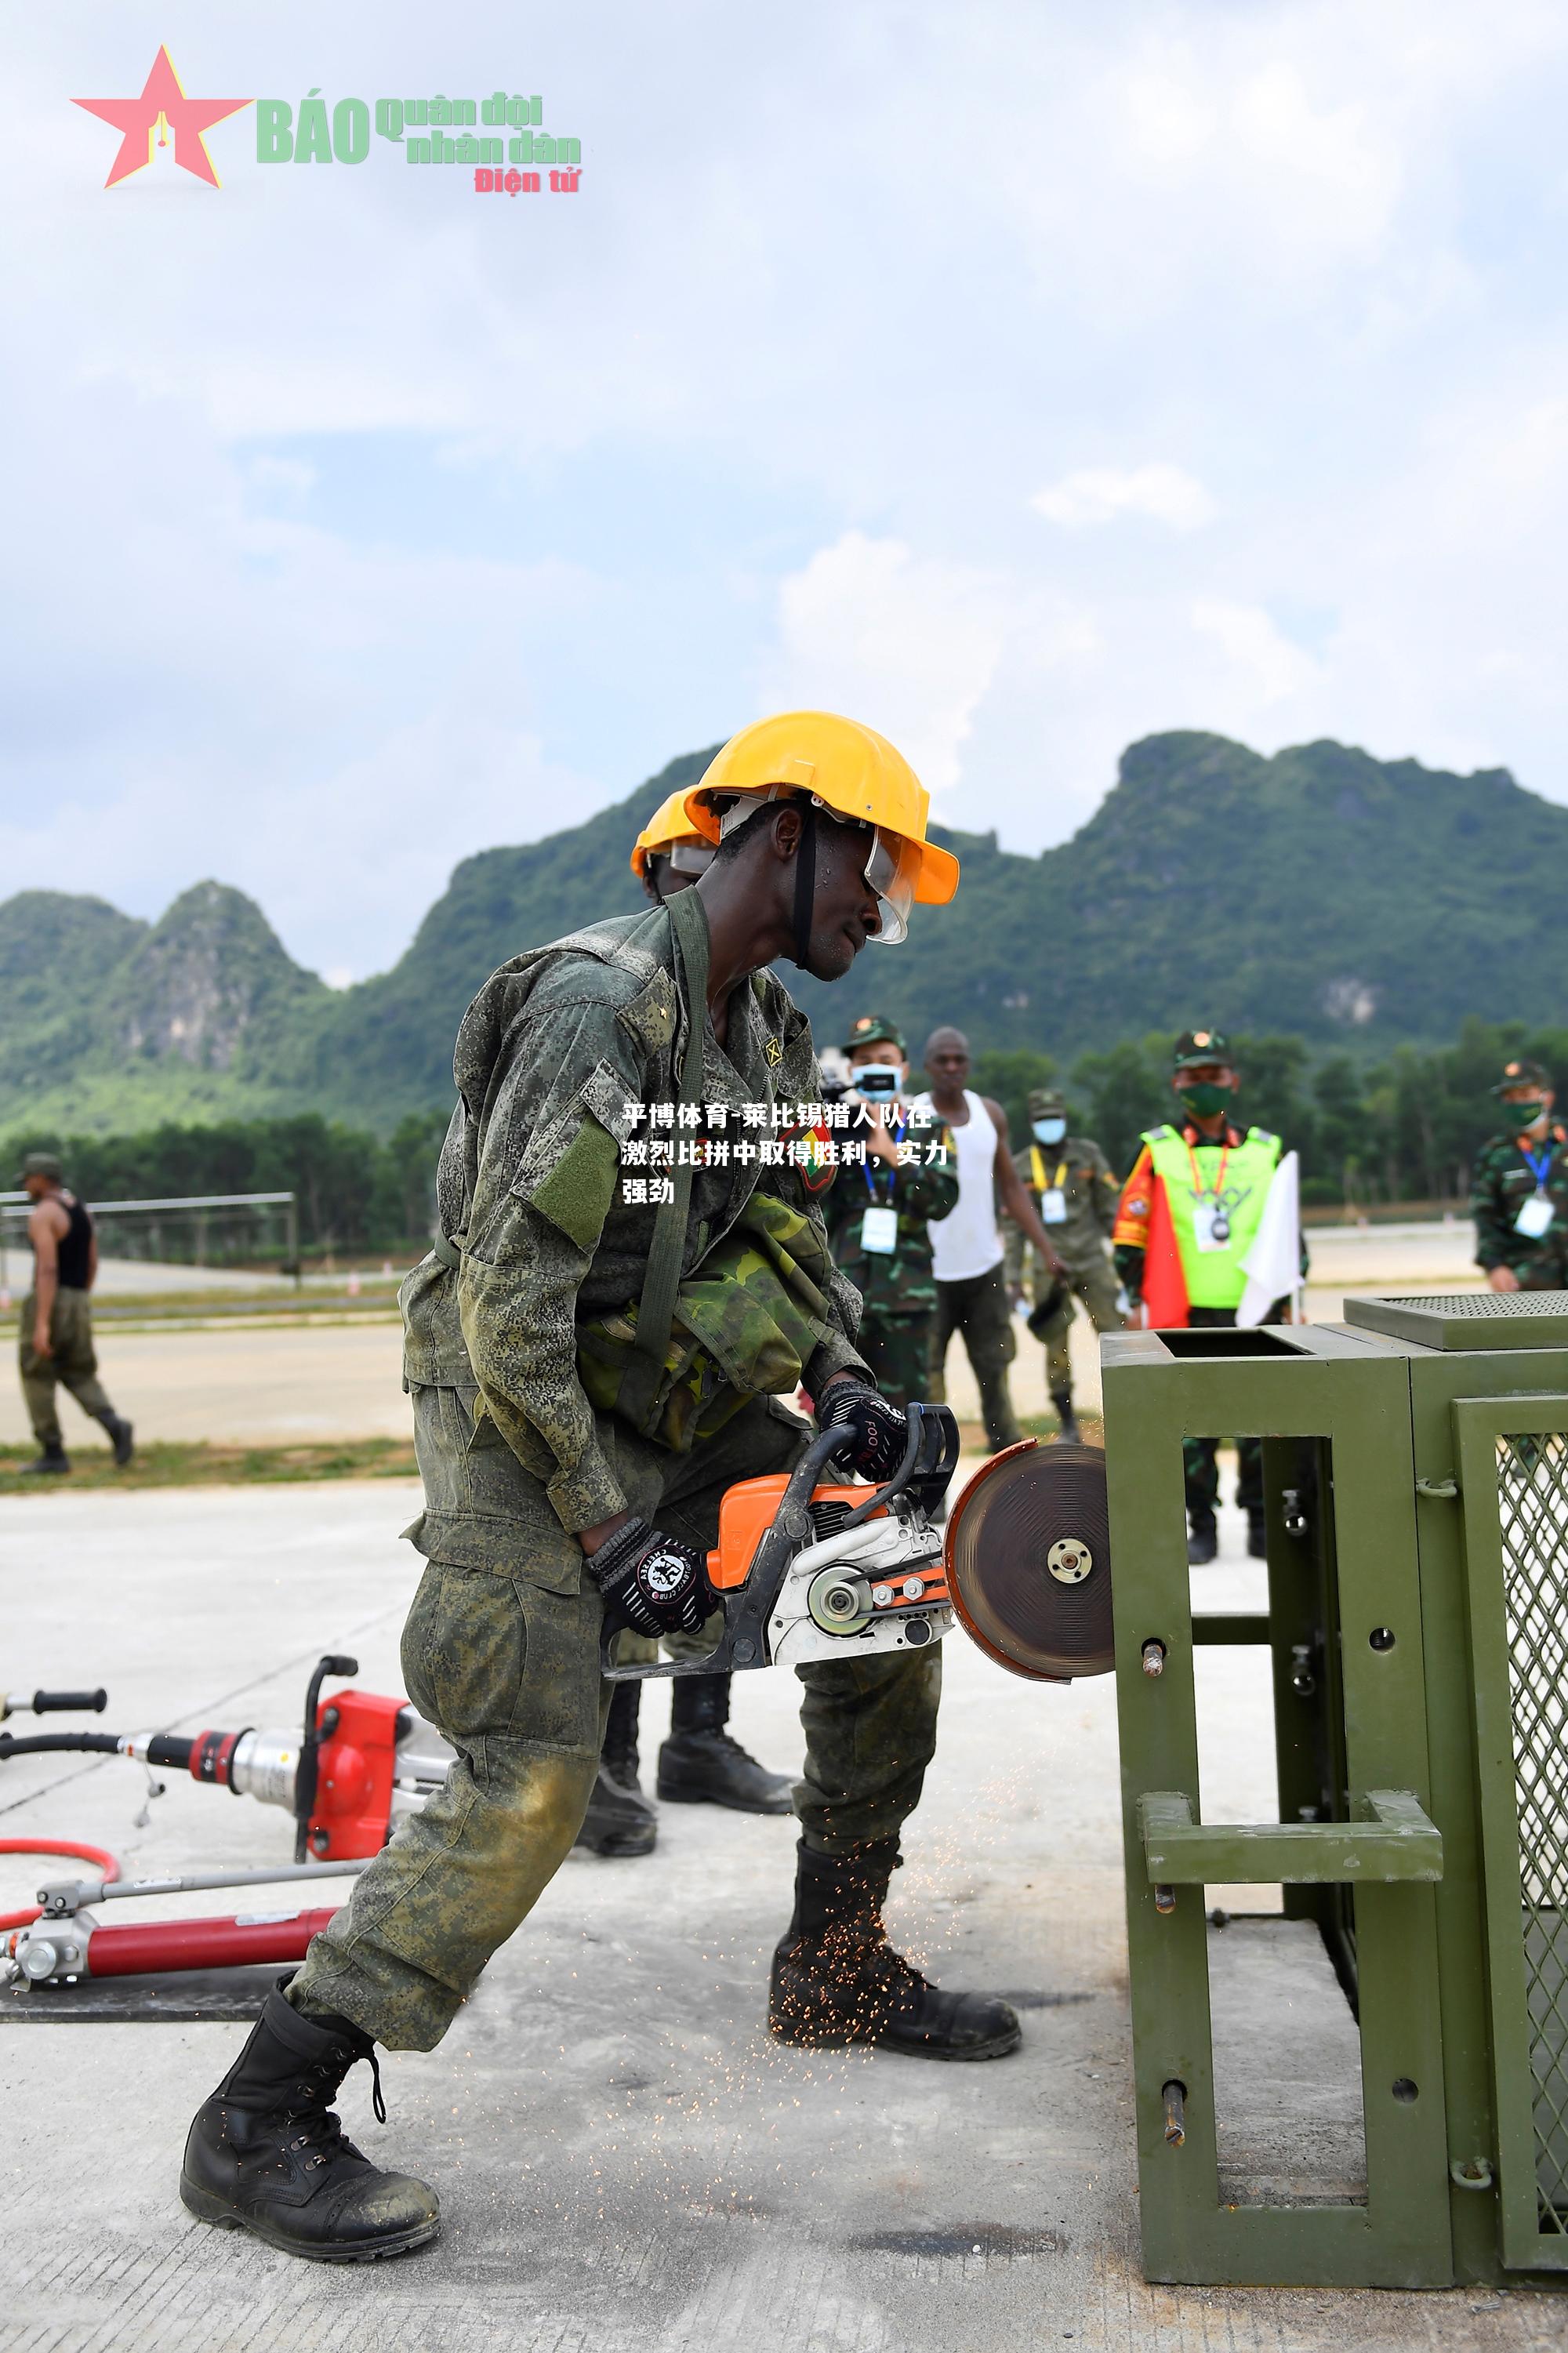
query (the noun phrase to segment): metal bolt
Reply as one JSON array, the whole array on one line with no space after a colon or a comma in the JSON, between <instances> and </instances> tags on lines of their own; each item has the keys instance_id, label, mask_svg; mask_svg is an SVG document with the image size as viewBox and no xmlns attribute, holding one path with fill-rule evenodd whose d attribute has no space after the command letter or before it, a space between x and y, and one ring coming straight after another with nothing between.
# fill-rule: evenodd
<instances>
[{"instance_id":1,"label":"metal bolt","mask_svg":"<svg viewBox=\"0 0 1568 2353\"><path fill-rule=\"evenodd\" d=\"M1149 1677L1158 1677L1163 1673L1166 1654L1165 1645L1159 1639L1150 1639L1143 1643L1142 1652L1142 1672Z\"/></svg>"},{"instance_id":2,"label":"metal bolt","mask_svg":"<svg viewBox=\"0 0 1568 2353\"><path fill-rule=\"evenodd\" d=\"M1165 2142L1172 2147L1183 2147L1185 2137L1184 2111L1185 2085L1173 2078L1163 2086L1163 2132Z\"/></svg>"},{"instance_id":3,"label":"metal bolt","mask_svg":"<svg viewBox=\"0 0 1568 2353\"><path fill-rule=\"evenodd\" d=\"M1174 1886L1159 1883L1154 1888L1154 1902L1156 1912L1162 1915L1169 1915L1174 1912L1176 1904Z\"/></svg>"}]
</instances>

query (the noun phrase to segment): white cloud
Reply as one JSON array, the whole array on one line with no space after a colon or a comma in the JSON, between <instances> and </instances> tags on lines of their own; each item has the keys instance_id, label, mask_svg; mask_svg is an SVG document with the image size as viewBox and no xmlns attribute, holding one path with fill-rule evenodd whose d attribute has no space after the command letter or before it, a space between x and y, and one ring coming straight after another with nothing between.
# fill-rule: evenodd
<instances>
[{"instance_id":1,"label":"white cloud","mask_svg":"<svg viewBox=\"0 0 1568 2353\"><path fill-rule=\"evenodd\" d=\"M1321 672L1310 656L1289 640L1264 609L1216 598L1199 598L1190 613L1194 628L1217 644L1237 674L1241 693L1261 710L1299 694L1320 680Z\"/></svg>"},{"instance_id":2,"label":"white cloud","mask_svg":"<svg viewBox=\"0 0 1568 2353\"><path fill-rule=\"evenodd\" d=\"M515 16L486 0L437 21L409 0L217 12L171 0L154 37L107 12L33 12L10 44L14 136L0 153L0 200L30 228L0 256L0 302L26 364L0 378L0 436L16 450L0 659L0 887L90 887L146 914L208 871L257 892L306 961L360 973L395 956L456 858L491 840L537 839L769 704L821 701L858 710L906 746L953 818L1034 849L1089 814L1130 738L1169 725L1244 733L1264 749L1320 733L1452 765L1499 762L1566 799L1563 542L1568 533L1568 332L1560 289L1560 121L1568 90L1560 7L1546 0L1283 0L1265 10L1178 0L1020 11L1012 0L853 10L801 0L789 41L715 0L541 17L518 65ZM221 195L166 166L105 195L107 129L69 106L71 92L135 90L163 36L191 90L476 90L523 70L585 153L580 196L496 206L378 151L362 168L258 169L245 117L212 133Z\"/></svg>"},{"instance_id":3,"label":"white cloud","mask_svg":"<svg viewBox=\"0 0 1568 2353\"><path fill-rule=\"evenodd\" d=\"M779 591L778 643L762 672L763 700L774 707L842 709L884 732L906 754L930 792L940 793L956 781L973 716L995 671L1009 624L1004 584L971 568L916 558L906 543L850 531L783 581Z\"/></svg>"},{"instance_id":4,"label":"white cloud","mask_svg":"<svg viewBox=\"0 0 1568 2353\"><path fill-rule=\"evenodd\" d=\"M1190 530L1211 521L1215 513L1215 503L1200 481L1176 464L1154 462L1126 470L1090 468L1070 472L1029 500L1033 509L1050 521L1068 527L1103 524L1126 514L1151 518L1179 530Z\"/></svg>"}]
</instances>

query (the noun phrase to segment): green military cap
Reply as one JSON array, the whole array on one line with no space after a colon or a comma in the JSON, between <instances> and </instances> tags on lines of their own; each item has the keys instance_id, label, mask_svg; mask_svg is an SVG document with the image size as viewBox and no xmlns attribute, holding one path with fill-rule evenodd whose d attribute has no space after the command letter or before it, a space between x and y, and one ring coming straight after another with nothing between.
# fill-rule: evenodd
<instances>
[{"instance_id":1,"label":"green military cap","mask_svg":"<svg viewBox=\"0 0 1568 2353\"><path fill-rule=\"evenodd\" d=\"M1231 1053L1227 1038L1217 1029L1198 1029L1183 1033L1176 1040L1173 1059L1173 1071L1211 1063L1230 1066Z\"/></svg>"},{"instance_id":2,"label":"green military cap","mask_svg":"<svg viewBox=\"0 0 1568 2353\"><path fill-rule=\"evenodd\" d=\"M890 1043L901 1057L906 1057L907 1051L904 1039L897 1026L885 1018L873 1014L865 1014L856 1020L841 1050L847 1054L857 1049L869 1044Z\"/></svg>"},{"instance_id":3,"label":"green military cap","mask_svg":"<svg viewBox=\"0 0 1568 2353\"><path fill-rule=\"evenodd\" d=\"M1065 1099L1060 1090L1047 1087L1029 1090L1027 1097L1027 1112L1031 1121L1065 1112Z\"/></svg>"},{"instance_id":4,"label":"green military cap","mask_svg":"<svg viewBox=\"0 0 1568 2353\"><path fill-rule=\"evenodd\" d=\"M63 1164L58 1156L49 1152L40 1151L26 1154L20 1168L18 1182L24 1181L30 1176L42 1176L57 1182L63 1180L64 1172Z\"/></svg>"},{"instance_id":5,"label":"green military cap","mask_svg":"<svg viewBox=\"0 0 1568 2353\"><path fill-rule=\"evenodd\" d=\"M1498 1097L1523 1086L1551 1088L1552 1082L1545 1068L1538 1061L1528 1059L1514 1059L1507 1063L1500 1081L1491 1091Z\"/></svg>"}]
</instances>

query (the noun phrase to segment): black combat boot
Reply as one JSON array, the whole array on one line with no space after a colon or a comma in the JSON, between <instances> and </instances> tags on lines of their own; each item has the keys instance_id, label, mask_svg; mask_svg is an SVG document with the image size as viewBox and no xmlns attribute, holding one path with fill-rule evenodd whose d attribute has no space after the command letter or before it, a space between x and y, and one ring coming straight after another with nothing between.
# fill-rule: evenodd
<instances>
[{"instance_id":1,"label":"black combat boot","mask_svg":"<svg viewBox=\"0 0 1568 2353\"><path fill-rule=\"evenodd\" d=\"M134 1451L132 1424L111 1409L98 1417L111 1442L116 1466L123 1467L131 1461Z\"/></svg>"},{"instance_id":2,"label":"black combat boot","mask_svg":"<svg viewBox=\"0 0 1568 2353\"><path fill-rule=\"evenodd\" d=\"M1081 1443L1081 1431L1075 1415L1070 1393L1059 1394L1053 1392L1050 1399L1058 1414L1059 1425L1058 1436L1063 1442Z\"/></svg>"},{"instance_id":3,"label":"black combat boot","mask_svg":"<svg viewBox=\"0 0 1568 2353\"><path fill-rule=\"evenodd\" d=\"M269 2245L295 2255L323 2262L365 2261L417 2248L436 2237L440 2227L435 2191L414 2179L377 2169L345 2137L331 2105L350 2068L364 2058L375 2068L373 2041L345 2019L316 2020L292 2009L279 1980L237 2063L192 2121L179 2189L191 2213L220 2227L247 2230ZM376 2072L375 2113L385 2120Z\"/></svg>"},{"instance_id":4,"label":"black combat boot","mask_svg":"<svg viewBox=\"0 0 1568 2353\"><path fill-rule=\"evenodd\" d=\"M39 1455L33 1461L22 1466L21 1475L45 1475L64 1474L70 1472L71 1465L59 1440L44 1442Z\"/></svg>"},{"instance_id":5,"label":"black combat boot","mask_svg":"<svg viewBox=\"0 0 1568 2353\"><path fill-rule=\"evenodd\" d=\"M1255 1558L1267 1558L1267 1539L1266 1514L1263 1507L1255 1507L1248 1511L1248 1556Z\"/></svg>"},{"instance_id":6,"label":"black combat boot","mask_svg":"<svg viewBox=\"0 0 1568 2353\"><path fill-rule=\"evenodd\" d=\"M597 1778L586 1813L574 1843L577 1848L606 1857L626 1858L650 1853L657 1841L657 1812L639 1788L637 1733L642 1684L635 1680L616 1683L610 1704Z\"/></svg>"},{"instance_id":7,"label":"black combat boot","mask_svg":"<svg viewBox=\"0 0 1568 2353\"><path fill-rule=\"evenodd\" d=\"M1213 1512L1189 1513L1188 1560L1191 1566L1205 1566L1215 1562L1218 1550L1217 1525Z\"/></svg>"},{"instance_id":8,"label":"black combat boot","mask_svg":"<svg viewBox=\"0 0 1568 2353\"><path fill-rule=\"evenodd\" d=\"M674 1802L706 1803L751 1813L780 1815L792 1811L791 1779L763 1768L727 1731L731 1678L728 1672L679 1677L672 1682L671 1734L660 1747L656 1788L658 1798Z\"/></svg>"},{"instance_id":9,"label":"black combat boot","mask_svg":"<svg viewBox=\"0 0 1568 2353\"><path fill-rule=\"evenodd\" d=\"M1018 2019L1009 2004L996 1996L939 1990L888 1944L880 1913L898 1858L897 1840L885 1840L845 1856L828 1857L799 1844L795 1914L773 1957L770 1989L769 2031L784 2042L832 2049L862 2042L908 2054L951 2061L987 2059L1010 2053L1022 2039Z\"/></svg>"}]
</instances>

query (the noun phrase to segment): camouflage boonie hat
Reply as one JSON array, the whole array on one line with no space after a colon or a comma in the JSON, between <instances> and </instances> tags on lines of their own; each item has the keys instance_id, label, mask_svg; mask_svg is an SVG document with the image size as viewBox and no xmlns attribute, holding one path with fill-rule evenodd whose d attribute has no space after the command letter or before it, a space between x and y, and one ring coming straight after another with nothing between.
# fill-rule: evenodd
<instances>
[{"instance_id":1,"label":"camouflage boonie hat","mask_svg":"<svg viewBox=\"0 0 1568 2353\"><path fill-rule=\"evenodd\" d=\"M841 1050L847 1054L863 1046L886 1042L892 1045L901 1058L907 1058L907 1050L902 1035L895 1024L885 1018L873 1014L866 1014L857 1019Z\"/></svg>"},{"instance_id":2,"label":"camouflage boonie hat","mask_svg":"<svg viewBox=\"0 0 1568 2353\"><path fill-rule=\"evenodd\" d=\"M1490 1092L1500 1097L1509 1092L1527 1085L1550 1089L1552 1083L1549 1074L1540 1062L1528 1059L1511 1060L1505 1067L1501 1078Z\"/></svg>"},{"instance_id":3,"label":"camouflage boonie hat","mask_svg":"<svg viewBox=\"0 0 1568 2353\"><path fill-rule=\"evenodd\" d=\"M1231 1065L1231 1052L1227 1038L1217 1029L1198 1029L1182 1033L1175 1042L1173 1060L1173 1071L1211 1063Z\"/></svg>"},{"instance_id":4,"label":"camouflage boonie hat","mask_svg":"<svg viewBox=\"0 0 1568 2353\"><path fill-rule=\"evenodd\" d=\"M22 1183L29 1176L41 1176L57 1182L63 1181L63 1163L58 1155L45 1151L28 1153L24 1158L17 1181Z\"/></svg>"},{"instance_id":5,"label":"camouflage boonie hat","mask_svg":"<svg viewBox=\"0 0 1568 2353\"><path fill-rule=\"evenodd\" d=\"M1027 1112L1031 1121L1057 1114L1065 1114L1065 1099L1060 1091L1053 1088L1037 1088L1029 1091L1027 1097Z\"/></svg>"}]
</instances>

